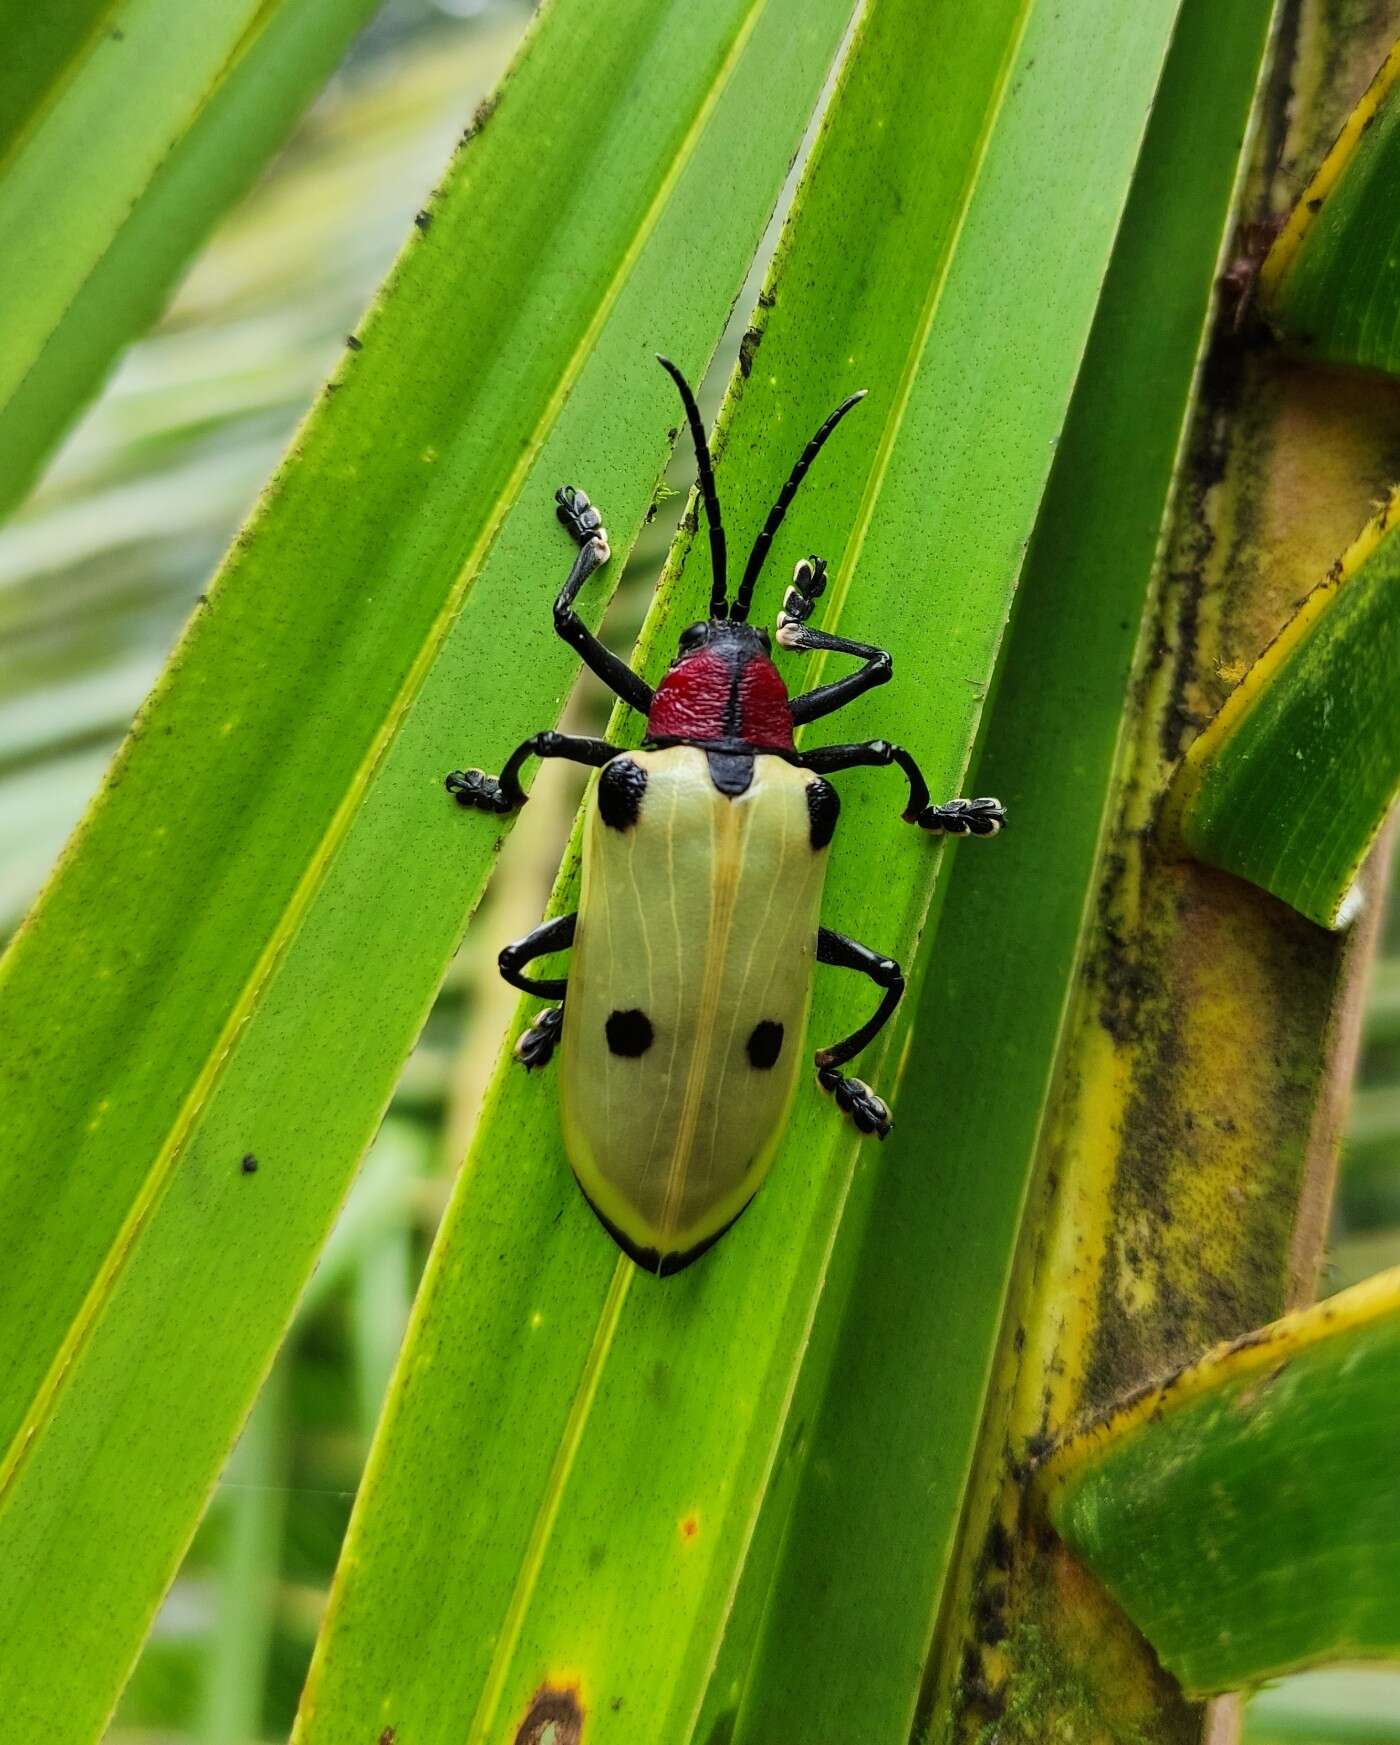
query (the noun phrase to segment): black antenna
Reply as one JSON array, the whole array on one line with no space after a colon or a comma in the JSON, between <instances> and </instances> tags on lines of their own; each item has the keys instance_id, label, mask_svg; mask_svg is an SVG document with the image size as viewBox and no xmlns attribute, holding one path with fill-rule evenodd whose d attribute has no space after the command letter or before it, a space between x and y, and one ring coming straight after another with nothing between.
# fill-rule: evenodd
<instances>
[{"instance_id":1,"label":"black antenna","mask_svg":"<svg viewBox=\"0 0 1400 1745\"><path fill-rule=\"evenodd\" d=\"M754 588L774 538L805 475L828 438L845 415L865 397L866 390L860 390L841 403L827 418L806 446L772 507L751 551L730 615L737 622L746 622Z\"/></svg>"},{"instance_id":2,"label":"black antenna","mask_svg":"<svg viewBox=\"0 0 1400 1745\"><path fill-rule=\"evenodd\" d=\"M712 563L711 620L725 619L727 612L727 570L726 545L709 449L694 394L677 366L665 356L658 354L658 361L676 383L683 403L695 449L700 490L706 507Z\"/></svg>"}]
</instances>

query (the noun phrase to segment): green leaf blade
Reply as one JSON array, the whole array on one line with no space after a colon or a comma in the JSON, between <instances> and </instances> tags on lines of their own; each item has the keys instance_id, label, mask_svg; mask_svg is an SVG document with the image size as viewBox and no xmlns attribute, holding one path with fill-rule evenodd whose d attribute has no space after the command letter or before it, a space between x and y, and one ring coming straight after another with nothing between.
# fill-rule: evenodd
<instances>
[{"instance_id":1,"label":"green leaf blade","mask_svg":"<svg viewBox=\"0 0 1400 1745\"><path fill-rule=\"evenodd\" d=\"M561 0L540 19L492 120L458 160L347 359L239 541L49 889L0 971L0 1012L23 1048L4 1087L10 1153L4 1228L30 1255L24 1278L6 1275L4 1316L27 1333L7 1347L5 1492L0 1497L0 1557L27 1577L11 1587L0 1691L36 1735L86 1740L97 1730L279 1336L493 859L501 830L453 808L440 787L471 717L473 749L492 762L557 712L576 669L548 611L570 556L550 501L555 484L573 479L606 503L619 550L636 534L667 451L671 390L651 358L660 336L692 372L714 346L846 20L846 0L666 10L635 0L600 7ZM576 129L582 64L599 87L630 93ZM82 1685L43 1672L61 1637ZM775 82L788 99L754 122ZM596 622L606 580L583 603Z\"/></svg>"},{"instance_id":2,"label":"green leaf blade","mask_svg":"<svg viewBox=\"0 0 1400 1745\"><path fill-rule=\"evenodd\" d=\"M548 1074L526 1081L506 1056L425 1284L361 1498L298 1724L300 1745L339 1745L370 1720L426 1739L510 1737L545 1691L582 1707L598 1739L693 1738L729 1603L787 1427L787 1412L853 1170L877 1166L816 1096L804 1093L764 1194L710 1258L662 1285L617 1261L567 1177ZM962 780L1174 12L1163 6L1127 20L1090 5L1067 22L1009 7L983 11L958 105L901 100L896 117L883 93L889 68L925 67L926 8L884 7L863 25L780 255L720 437L719 475L731 532L755 525L812 426L846 390L871 389L796 504L776 564L811 549L831 558L835 582L824 622L895 648L896 683L849 711L832 737L879 732L911 745L942 792ZM849 782L825 908L833 926L858 907L872 946L905 955L937 899L937 852L899 823L887 775ZM1042 129L1113 65L1112 123L1084 143L1094 162L1049 166ZM662 597L643 643L648 667L661 663L705 595L702 561ZM868 1009L868 991L822 985L818 986L812 1040L822 1040ZM1050 245L1051 311L1024 350L1003 340L1028 328L1028 263ZM871 209L899 216L874 261L832 238L866 234ZM919 127L942 128L964 155L913 150ZM882 1091L894 1079L898 1039L871 1059ZM945 179L931 187L919 178L931 160ZM434 1426L462 1426L449 1447ZM794 684L816 679L792 662Z\"/></svg>"},{"instance_id":3,"label":"green leaf blade","mask_svg":"<svg viewBox=\"0 0 1400 1745\"><path fill-rule=\"evenodd\" d=\"M270 6L236 0L196 10L163 0L121 0L120 4L40 8L24 23L0 81L0 245L9 264L4 293L5 346L0 354L0 511L16 503L79 408L93 394L119 349L155 318L181 269L223 211L246 189L336 64L377 0L281 0Z\"/></svg>"},{"instance_id":4,"label":"green leaf blade","mask_svg":"<svg viewBox=\"0 0 1400 1745\"><path fill-rule=\"evenodd\" d=\"M1282 337L1311 359L1396 373L1400 365L1400 226L1396 193L1400 186L1400 106L1395 97L1396 78L1400 76L1399 46L1387 56L1263 263L1259 284L1261 308Z\"/></svg>"},{"instance_id":5,"label":"green leaf blade","mask_svg":"<svg viewBox=\"0 0 1400 1745\"><path fill-rule=\"evenodd\" d=\"M1105 1582L1188 1692L1198 1696L1251 1686L1279 1674L1328 1661L1394 1658L1400 1651L1400 1467L1394 1458L1400 1380L1400 1272L1393 1271L1217 1351L1065 1447L1043 1479L1051 1521L1073 1549Z\"/></svg>"},{"instance_id":6,"label":"green leaf blade","mask_svg":"<svg viewBox=\"0 0 1400 1745\"><path fill-rule=\"evenodd\" d=\"M1394 733L1394 675L1400 662L1400 538L1387 530L1395 507L1390 504L1304 602L1186 754L1166 801L1162 833L1172 847L1258 884L1322 926L1335 929L1350 920L1349 892L1400 788L1400 749Z\"/></svg>"}]
</instances>

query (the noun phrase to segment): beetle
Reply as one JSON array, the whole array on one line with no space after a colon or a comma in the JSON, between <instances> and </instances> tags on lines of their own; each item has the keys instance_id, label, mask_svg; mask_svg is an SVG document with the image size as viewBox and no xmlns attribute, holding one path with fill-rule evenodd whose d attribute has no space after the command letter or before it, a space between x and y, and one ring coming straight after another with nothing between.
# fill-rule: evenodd
<instances>
[{"instance_id":1,"label":"beetle","mask_svg":"<svg viewBox=\"0 0 1400 1745\"><path fill-rule=\"evenodd\" d=\"M504 815L525 803L519 775L528 758L563 758L601 770L586 816L578 912L547 921L499 953L500 972L510 985L553 1002L521 1035L515 1052L527 1069L543 1067L560 1046L562 1123L567 1155L584 1195L606 1229L639 1267L662 1276L680 1271L716 1242L746 1208L765 1177L795 1091L815 963L860 971L880 989L878 1008L853 1034L816 1052L817 1082L860 1133L885 1138L891 1127L890 1109L868 1084L841 1071L886 1025L905 987L897 962L819 923L822 886L840 801L827 776L857 767L897 766L909 784L903 820L929 833L991 837L1006 819L995 798L957 799L935 806L913 755L883 738L798 752L793 729L831 713L892 677L892 658L884 649L823 632L807 623L826 584L826 563L815 555L799 561L775 625L784 650L850 655L862 664L851 674L791 698L771 656L770 635L748 623L755 585L793 497L824 444L865 393L852 394L830 414L803 450L759 532L732 601L728 597L726 545L709 449L693 393L676 364L659 357L679 391L695 450L713 570L709 617L682 631L676 656L655 690L589 632L573 608L584 582L612 555L601 514L583 491L565 485L555 495L557 517L579 548L553 610L556 631L617 696L647 719L641 750L546 730L521 743L496 777L474 768L449 774L444 784L460 806ZM572 947L568 979L526 976L532 960Z\"/></svg>"}]
</instances>

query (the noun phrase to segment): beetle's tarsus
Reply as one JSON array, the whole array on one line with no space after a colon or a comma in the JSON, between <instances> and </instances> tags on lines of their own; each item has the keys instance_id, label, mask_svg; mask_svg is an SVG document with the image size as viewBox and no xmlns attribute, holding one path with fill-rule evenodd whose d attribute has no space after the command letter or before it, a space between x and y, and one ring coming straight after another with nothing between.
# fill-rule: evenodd
<instances>
[{"instance_id":1,"label":"beetle's tarsus","mask_svg":"<svg viewBox=\"0 0 1400 1745\"><path fill-rule=\"evenodd\" d=\"M609 540L600 513L583 490L568 485L558 488L555 495L557 517L580 547L596 541L601 547L599 562L606 561L611 554Z\"/></svg>"},{"instance_id":2,"label":"beetle's tarsus","mask_svg":"<svg viewBox=\"0 0 1400 1745\"><path fill-rule=\"evenodd\" d=\"M825 559L812 555L799 561L794 570L793 580L785 595L782 608L777 621L779 632L787 626L804 623L811 616L817 600L825 590L827 583L827 565Z\"/></svg>"},{"instance_id":3,"label":"beetle's tarsus","mask_svg":"<svg viewBox=\"0 0 1400 1745\"><path fill-rule=\"evenodd\" d=\"M833 1067L818 1068L817 1078L821 1088L832 1095L838 1107L862 1134L875 1136L882 1140L888 1136L892 1126L892 1118L887 1104L861 1079L844 1077Z\"/></svg>"},{"instance_id":4,"label":"beetle's tarsus","mask_svg":"<svg viewBox=\"0 0 1400 1745\"><path fill-rule=\"evenodd\" d=\"M496 814L507 814L515 808L502 791L499 778L474 768L464 771L453 771L445 778L444 786L460 806L469 809L477 809Z\"/></svg>"},{"instance_id":5,"label":"beetle's tarsus","mask_svg":"<svg viewBox=\"0 0 1400 1745\"><path fill-rule=\"evenodd\" d=\"M937 806L929 805L912 818L907 812L905 817L929 832L959 836L969 835L988 837L996 835L1006 822L1006 812L1000 801L992 797L980 797L972 799L958 798Z\"/></svg>"},{"instance_id":6,"label":"beetle's tarsus","mask_svg":"<svg viewBox=\"0 0 1400 1745\"><path fill-rule=\"evenodd\" d=\"M544 1009L532 1025L522 1033L515 1045L514 1055L528 1071L544 1067L551 1059L561 1034L563 1015L562 1005Z\"/></svg>"}]
</instances>

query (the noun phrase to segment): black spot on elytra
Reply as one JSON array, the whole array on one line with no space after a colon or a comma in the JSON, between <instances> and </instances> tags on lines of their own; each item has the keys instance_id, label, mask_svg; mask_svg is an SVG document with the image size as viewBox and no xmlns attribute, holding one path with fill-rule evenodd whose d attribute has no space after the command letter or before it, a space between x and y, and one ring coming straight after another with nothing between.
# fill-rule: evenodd
<instances>
[{"instance_id":1,"label":"black spot on elytra","mask_svg":"<svg viewBox=\"0 0 1400 1745\"><path fill-rule=\"evenodd\" d=\"M638 1009L613 1011L606 1020L605 1031L610 1051L615 1055L630 1058L638 1058L647 1052L654 1040L653 1028L645 1013Z\"/></svg>"},{"instance_id":2,"label":"black spot on elytra","mask_svg":"<svg viewBox=\"0 0 1400 1745\"><path fill-rule=\"evenodd\" d=\"M783 1024L770 1020L762 1020L754 1028L747 1041L746 1050L750 1064L757 1070L767 1070L772 1068L780 1057L784 1036Z\"/></svg>"},{"instance_id":3,"label":"black spot on elytra","mask_svg":"<svg viewBox=\"0 0 1400 1745\"><path fill-rule=\"evenodd\" d=\"M598 809L604 823L614 829L625 830L636 824L648 781L647 772L629 757L619 757L605 766L600 777L597 795Z\"/></svg>"},{"instance_id":4,"label":"black spot on elytra","mask_svg":"<svg viewBox=\"0 0 1400 1745\"><path fill-rule=\"evenodd\" d=\"M833 838L840 811L840 801L836 790L825 780L818 778L807 786L806 795L809 817L811 847L815 852L825 848Z\"/></svg>"}]
</instances>

